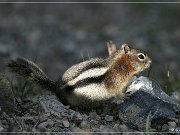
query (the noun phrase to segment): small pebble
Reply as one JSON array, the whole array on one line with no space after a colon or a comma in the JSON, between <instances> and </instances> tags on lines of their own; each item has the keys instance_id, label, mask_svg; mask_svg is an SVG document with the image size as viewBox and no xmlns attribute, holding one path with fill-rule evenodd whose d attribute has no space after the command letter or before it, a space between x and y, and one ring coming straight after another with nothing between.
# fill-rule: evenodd
<instances>
[{"instance_id":1,"label":"small pebble","mask_svg":"<svg viewBox=\"0 0 180 135\"><path fill-rule=\"evenodd\" d=\"M90 112L89 115L92 119L100 120L101 118L99 115L98 116L96 112Z\"/></svg>"},{"instance_id":2,"label":"small pebble","mask_svg":"<svg viewBox=\"0 0 180 135\"><path fill-rule=\"evenodd\" d=\"M106 114L105 119L106 121L111 122L113 121L113 116L107 115Z\"/></svg>"},{"instance_id":3,"label":"small pebble","mask_svg":"<svg viewBox=\"0 0 180 135\"><path fill-rule=\"evenodd\" d=\"M128 130L127 126L124 124L120 125L119 126L120 131L125 132L129 131Z\"/></svg>"},{"instance_id":4,"label":"small pebble","mask_svg":"<svg viewBox=\"0 0 180 135\"><path fill-rule=\"evenodd\" d=\"M63 122L64 127L68 128L70 125L69 121L66 120L64 121Z\"/></svg>"},{"instance_id":5,"label":"small pebble","mask_svg":"<svg viewBox=\"0 0 180 135\"><path fill-rule=\"evenodd\" d=\"M73 119L77 121L81 121L83 118L81 114L79 113L75 113L73 117Z\"/></svg>"},{"instance_id":6,"label":"small pebble","mask_svg":"<svg viewBox=\"0 0 180 135\"><path fill-rule=\"evenodd\" d=\"M118 129L119 125L120 124L115 124L113 127L113 129Z\"/></svg>"},{"instance_id":7,"label":"small pebble","mask_svg":"<svg viewBox=\"0 0 180 135\"><path fill-rule=\"evenodd\" d=\"M40 123L48 120L48 117L46 115L42 115L39 117L39 121Z\"/></svg>"},{"instance_id":8,"label":"small pebble","mask_svg":"<svg viewBox=\"0 0 180 135\"><path fill-rule=\"evenodd\" d=\"M48 119L46 123L47 123L49 127L52 127L54 125L54 121L50 119Z\"/></svg>"},{"instance_id":9,"label":"small pebble","mask_svg":"<svg viewBox=\"0 0 180 135\"><path fill-rule=\"evenodd\" d=\"M67 108L65 109L69 109L71 107L68 105L63 107Z\"/></svg>"},{"instance_id":10,"label":"small pebble","mask_svg":"<svg viewBox=\"0 0 180 135\"><path fill-rule=\"evenodd\" d=\"M176 127L177 125L175 122L171 121L167 123L169 124L168 125L171 127Z\"/></svg>"},{"instance_id":11,"label":"small pebble","mask_svg":"<svg viewBox=\"0 0 180 135\"><path fill-rule=\"evenodd\" d=\"M88 122L86 121L82 121L80 125L80 128L88 130L86 129L90 129L90 126Z\"/></svg>"},{"instance_id":12,"label":"small pebble","mask_svg":"<svg viewBox=\"0 0 180 135\"><path fill-rule=\"evenodd\" d=\"M164 132L168 132L169 130L169 126L166 124L165 123L162 127L162 131Z\"/></svg>"},{"instance_id":13,"label":"small pebble","mask_svg":"<svg viewBox=\"0 0 180 135\"><path fill-rule=\"evenodd\" d=\"M44 123L41 123L36 127L41 130L46 130L47 128L45 127L49 124L46 122L42 122Z\"/></svg>"}]
</instances>

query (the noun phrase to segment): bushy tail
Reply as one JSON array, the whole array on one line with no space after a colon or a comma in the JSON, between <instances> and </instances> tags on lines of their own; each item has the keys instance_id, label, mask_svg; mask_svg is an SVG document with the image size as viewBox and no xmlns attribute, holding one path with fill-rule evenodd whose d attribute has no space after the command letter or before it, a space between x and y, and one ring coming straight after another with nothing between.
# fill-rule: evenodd
<instances>
[{"instance_id":1,"label":"bushy tail","mask_svg":"<svg viewBox=\"0 0 180 135\"><path fill-rule=\"evenodd\" d=\"M10 70L18 75L19 75L25 78L26 79L36 83L37 84L41 87L47 89L51 91L54 91L55 82L54 82L48 78L44 72L33 62L29 60L21 58L16 59L18 60L11 60L7 65L7 66Z\"/></svg>"}]
</instances>

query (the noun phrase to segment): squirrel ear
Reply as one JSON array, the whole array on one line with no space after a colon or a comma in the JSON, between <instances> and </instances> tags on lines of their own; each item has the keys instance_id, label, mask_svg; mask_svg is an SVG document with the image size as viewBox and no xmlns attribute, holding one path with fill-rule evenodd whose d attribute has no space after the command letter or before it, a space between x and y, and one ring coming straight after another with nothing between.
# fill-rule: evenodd
<instances>
[{"instance_id":1,"label":"squirrel ear","mask_svg":"<svg viewBox=\"0 0 180 135\"><path fill-rule=\"evenodd\" d=\"M127 44L123 44L121 48L122 49L124 50L125 54L128 54L130 52L130 48Z\"/></svg>"}]
</instances>

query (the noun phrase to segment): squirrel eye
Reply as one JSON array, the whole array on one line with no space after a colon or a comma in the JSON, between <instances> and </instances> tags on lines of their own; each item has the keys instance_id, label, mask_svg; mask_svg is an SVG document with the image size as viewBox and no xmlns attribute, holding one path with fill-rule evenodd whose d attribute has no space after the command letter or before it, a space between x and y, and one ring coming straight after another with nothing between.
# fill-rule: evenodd
<instances>
[{"instance_id":1,"label":"squirrel eye","mask_svg":"<svg viewBox=\"0 0 180 135\"><path fill-rule=\"evenodd\" d=\"M139 53L138 56L139 60L141 60L141 61L145 59L145 55L143 53Z\"/></svg>"}]
</instances>

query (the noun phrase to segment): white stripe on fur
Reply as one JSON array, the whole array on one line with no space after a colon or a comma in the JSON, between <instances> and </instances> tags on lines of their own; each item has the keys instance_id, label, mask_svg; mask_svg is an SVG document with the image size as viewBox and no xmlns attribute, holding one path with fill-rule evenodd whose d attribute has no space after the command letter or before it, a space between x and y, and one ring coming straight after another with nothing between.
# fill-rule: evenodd
<instances>
[{"instance_id":1,"label":"white stripe on fur","mask_svg":"<svg viewBox=\"0 0 180 135\"><path fill-rule=\"evenodd\" d=\"M72 86L73 85L77 82L81 80L83 80L87 78L97 77L102 75L106 73L108 69L108 68L103 67L101 68L95 68L87 70L80 74L79 76L72 80L68 82L67 83L67 84Z\"/></svg>"},{"instance_id":2,"label":"white stripe on fur","mask_svg":"<svg viewBox=\"0 0 180 135\"><path fill-rule=\"evenodd\" d=\"M112 96L111 95L110 92L109 94L104 85L105 84L98 84L92 83L94 84L90 84L84 87L75 88L74 93L75 93L79 96L84 96L88 98L88 99L95 100L101 100L106 99Z\"/></svg>"}]
</instances>

